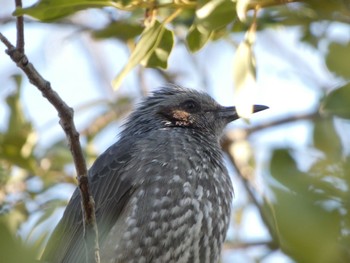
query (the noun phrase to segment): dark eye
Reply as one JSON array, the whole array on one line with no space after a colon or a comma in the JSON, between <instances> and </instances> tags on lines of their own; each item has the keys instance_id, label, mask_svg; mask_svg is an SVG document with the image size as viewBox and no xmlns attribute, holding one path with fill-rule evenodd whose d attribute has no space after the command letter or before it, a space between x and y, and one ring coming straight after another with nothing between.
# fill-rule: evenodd
<instances>
[{"instance_id":1,"label":"dark eye","mask_svg":"<svg viewBox=\"0 0 350 263\"><path fill-rule=\"evenodd\" d=\"M192 100L188 100L183 103L183 107L186 111L190 112L194 112L199 111L200 107L198 103L196 101Z\"/></svg>"}]
</instances>

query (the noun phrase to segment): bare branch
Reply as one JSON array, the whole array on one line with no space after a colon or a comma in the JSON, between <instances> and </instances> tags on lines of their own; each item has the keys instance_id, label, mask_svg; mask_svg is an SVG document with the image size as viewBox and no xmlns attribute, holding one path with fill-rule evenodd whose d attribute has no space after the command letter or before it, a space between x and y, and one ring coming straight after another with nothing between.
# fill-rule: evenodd
<instances>
[{"instance_id":1,"label":"bare branch","mask_svg":"<svg viewBox=\"0 0 350 263\"><path fill-rule=\"evenodd\" d=\"M26 75L31 83L41 91L43 96L47 98L50 103L56 108L60 119L60 124L66 134L68 142L73 158L77 175L82 203L84 230L84 234L86 249L87 262L100 262L98 236L98 232L95 215L95 207L93 198L89 190L86 163L80 144L79 138L79 134L76 129L73 118L74 114L73 109L69 107L51 87L50 83L44 79L29 61L24 52L23 18L21 19L17 18L17 47L14 47L6 37L0 33L0 41L4 43L7 48L6 52L16 64ZM16 6L21 6L21 0L16 0Z\"/></svg>"},{"instance_id":2,"label":"bare branch","mask_svg":"<svg viewBox=\"0 0 350 263\"><path fill-rule=\"evenodd\" d=\"M251 169L246 169L236 161L235 157L230 151L230 147L234 140L225 136L221 143L222 148L227 154L231 162L234 169L235 169L238 176L241 180L245 189L247 192L250 198L258 210L260 215L271 235L274 241L278 243L279 241L278 233L278 229L275 230L275 226L271 225L274 224L268 218L262 207L262 206L252 189L253 185L249 180L249 178L252 178ZM242 139L247 138L247 133L244 133ZM263 195L262 197L264 200L265 198Z\"/></svg>"},{"instance_id":3,"label":"bare branch","mask_svg":"<svg viewBox=\"0 0 350 263\"><path fill-rule=\"evenodd\" d=\"M262 129L270 128L274 127L278 125L281 125L296 121L305 120L310 120L321 117L319 112L318 109L310 113L302 114L298 114L291 116L285 117L277 120L269 121L271 122L266 122L263 124L254 126L250 128L246 129L247 134L249 135L257 131L264 130Z\"/></svg>"}]
</instances>

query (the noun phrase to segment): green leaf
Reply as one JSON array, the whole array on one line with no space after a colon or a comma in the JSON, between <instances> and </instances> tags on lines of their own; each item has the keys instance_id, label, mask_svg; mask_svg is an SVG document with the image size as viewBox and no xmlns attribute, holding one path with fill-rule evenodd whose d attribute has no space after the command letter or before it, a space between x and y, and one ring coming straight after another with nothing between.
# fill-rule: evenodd
<instances>
[{"instance_id":1,"label":"green leaf","mask_svg":"<svg viewBox=\"0 0 350 263\"><path fill-rule=\"evenodd\" d=\"M278 182L285 187L292 191L297 192L301 192L306 193L309 185L308 181L308 177L301 173L297 166L296 162L287 149L278 149L273 152L271 159L270 168L271 176Z\"/></svg>"},{"instance_id":2,"label":"green leaf","mask_svg":"<svg viewBox=\"0 0 350 263\"><path fill-rule=\"evenodd\" d=\"M329 93L327 97L326 97L322 106L322 110L326 112L342 118L349 119L350 119L350 83L348 83L348 84Z\"/></svg>"},{"instance_id":3,"label":"green leaf","mask_svg":"<svg viewBox=\"0 0 350 263\"><path fill-rule=\"evenodd\" d=\"M315 201L320 200L324 196L319 192L313 191L310 187L316 188L322 190L321 192L324 193L322 188L325 184L320 183L318 179L311 176L311 175L301 172L297 166L296 162L290 153L288 149L278 149L273 152L270 164L270 168L271 176L279 183L287 189L302 196L310 201Z\"/></svg>"},{"instance_id":4,"label":"green leaf","mask_svg":"<svg viewBox=\"0 0 350 263\"><path fill-rule=\"evenodd\" d=\"M165 28L165 29L162 36L161 37L160 41L155 48L150 54L150 56L146 56L141 62L142 65L146 67L166 69L168 65L167 63L168 59L169 56L174 45L174 35L172 31Z\"/></svg>"},{"instance_id":5,"label":"green leaf","mask_svg":"<svg viewBox=\"0 0 350 263\"><path fill-rule=\"evenodd\" d=\"M334 42L329 45L328 55L327 53L326 59L326 63L329 69L330 70L338 75L343 77L346 78L350 78L350 43L342 44Z\"/></svg>"},{"instance_id":6,"label":"green leaf","mask_svg":"<svg viewBox=\"0 0 350 263\"><path fill-rule=\"evenodd\" d=\"M35 254L38 252L24 246L20 240L15 236L17 235L11 232L7 225L6 219L2 215L0 222L0 233L1 261L3 263L21 262L32 263L37 262L35 259Z\"/></svg>"},{"instance_id":7,"label":"green leaf","mask_svg":"<svg viewBox=\"0 0 350 263\"><path fill-rule=\"evenodd\" d=\"M164 26L164 24L162 24L155 20L155 24L148 28L146 28L142 34L140 39L132 53L127 63L121 71L116 77L113 81L113 86L115 90L120 86L122 81L129 72L137 65L143 61L147 66L147 62L151 57L155 51L159 48L157 56L158 56L158 59L163 59L159 61L158 60L159 66L164 66L164 60L169 54L171 50L173 43L173 39L171 42L170 38L173 38L173 35L170 36L169 31ZM162 41L165 32L166 38L163 44ZM162 43L163 46L159 46ZM169 45L165 48L164 46Z\"/></svg>"},{"instance_id":8,"label":"green leaf","mask_svg":"<svg viewBox=\"0 0 350 263\"><path fill-rule=\"evenodd\" d=\"M104 28L99 30L92 31L92 36L98 39L115 38L125 41L132 39L133 39L141 34L144 28L140 25L142 24L131 23L124 21L113 21Z\"/></svg>"},{"instance_id":9,"label":"green leaf","mask_svg":"<svg viewBox=\"0 0 350 263\"><path fill-rule=\"evenodd\" d=\"M341 141L337 132L334 126L333 118L326 118L324 119L316 120L314 124L313 134L313 138L314 146L318 149L322 151L325 155L334 160L339 160L342 155L342 146Z\"/></svg>"},{"instance_id":10,"label":"green leaf","mask_svg":"<svg viewBox=\"0 0 350 263\"><path fill-rule=\"evenodd\" d=\"M287 149L278 149L273 152L271 159L270 168L271 174L275 179L280 180L282 180L279 178L287 177L287 178L295 175L296 174L300 173L300 171L298 170L296 162Z\"/></svg>"},{"instance_id":11,"label":"green leaf","mask_svg":"<svg viewBox=\"0 0 350 263\"><path fill-rule=\"evenodd\" d=\"M277 187L271 186L271 189L275 197L275 201L272 206L276 222L277 230L282 251L291 256L297 262L313 262L317 263L342 262L342 245L338 241L340 230L340 223L339 214L335 211L330 211L299 194L284 190Z\"/></svg>"},{"instance_id":12,"label":"green leaf","mask_svg":"<svg viewBox=\"0 0 350 263\"><path fill-rule=\"evenodd\" d=\"M13 76L13 77L17 85L17 90L11 94L6 99L10 114L8 120L7 129L0 137L0 158L9 161L10 163L31 171L31 172L35 171L36 163L33 152L37 139L37 135L32 126L31 122L26 119L23 109L20 97L21 95L21 78L17 75Z\"/></svg>"},{"instance_id":13,"label":"green leaf","mask_svg":"<svg viewBox=\"0 0 350 263\"><path fill-rule=\"evenodd\" d=\"M57 142L56 142L51 145L50 146L44 154L43 158L45 158L45 165L49 171L63 171L65 166L68 164L72 163L72 156L67 144L66 140L61 140Z\"/></svg>"},{"instance_id":14,"label":"green leaf","mask_svg":"<svg viewBox=\"0 0 350 263\"><path fill-rule=\"evenodd\" d=\"M196 11L196 23L201 26L206 28L208 30L214 30L219 29L227 25L233 21L236 17L235 8L235 4L230 0L212 0L207 3Z\"/></svg>"},{"instance_id":15,"label":"green leaf","mask_svg":"<svg viewBox=\"0 0 350 263\"><path fill-rule=\"evenodd\" d=\"M186 38L187 44L188 47L191 52L195 52L199 50L204 47L207 42L209 41L212 34L212 31L205 28L199 25L192 25L190 28Z\"/></svg>"},{"instance_id":16,"label":"green leaf","mask_svg":"<svg viewBox=\"0 0 350 263\"><path fill-rule=\"evenodd\" d=\"M275 224L269 224L274 227L278 237L282 250L289 255L297 262L342 262L343 244L339 242L341 223L340 214L334 207L325 205L324 201L329 201L330 194L337 193L332 185L322 180L322 178L314 177L304 173L299 170L295 161L287 149L279 149L274 152L271 159L270 168L272 177L278 181L283 187L269 180L269 187L273 194L272 202L264 204L265 207L271 207L273 216L269 218L275 220Z\"/></svg>"},{"instance_id":17,"label":"green leaf","mask_svg":"<svg viewBox=\"0 0 350 263\"><path fill-rule=\"evenodd\" d=\"M106 0L42 0L29 7L25 8L17 8L13 14L16 16L23 15L28 15L38 19L42 21L50 21L58 19L72 14L78 11L90 8L100 8L109 6L113 6L118 8L122 8L123 6L114 1Z\"/></svg>"}]
</instances>

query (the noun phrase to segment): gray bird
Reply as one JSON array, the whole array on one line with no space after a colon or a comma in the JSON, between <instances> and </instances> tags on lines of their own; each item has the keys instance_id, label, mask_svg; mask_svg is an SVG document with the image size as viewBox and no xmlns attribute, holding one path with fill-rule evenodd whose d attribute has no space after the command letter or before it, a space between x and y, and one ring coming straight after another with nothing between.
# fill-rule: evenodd
<instances>
[{"instance_id":1,"label":"gray bird","mask_svg":"<svg viewBox=\"0 0 350 263\"><path fill-rule=\"evenodd\" d=\"M161 262L196 262L201 263L218 262L230 219L230 209L233 193L232 184L224 164L219 142L224 127L230 122L239 118L234 107L222 107L207 94L173 85L160 89L145 99L131 115L125 125L119 140L99 156L89 171L89 184L96 204L96 218L99 230L101 262L111 263L122 262ZM83 236L83 224L79 192L77 188L71 198L62 218L50 239L42 259L48 262L85 262L85 254ZM265 110L266 106L254 105L254 112Z\"/></svg>"}]
</instances>

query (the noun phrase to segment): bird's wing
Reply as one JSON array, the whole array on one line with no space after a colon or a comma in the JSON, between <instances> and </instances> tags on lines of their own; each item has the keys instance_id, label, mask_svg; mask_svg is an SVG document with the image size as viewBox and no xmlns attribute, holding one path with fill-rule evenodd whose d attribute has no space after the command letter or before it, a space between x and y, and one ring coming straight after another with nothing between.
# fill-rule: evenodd
<instances>
[{"instance_id":1,"label":"bird's wing","mask_svg":"<svg viewBox=\"0 0 350 263\"><path fill-rule=\"evenodd\" d=\"M133 191L133 176L124 169L131 157L136 139L133 140L122 140L113 145L102 154L95 162L89 171L89 185L95 201L96 213L96 219L99 226L99 236L101 241L116 221L120 213ZM81 208L81 200L78 187L72 196L61 220L52 235L44 252L42 259L48 262L85 262L85 252L83 234L83 224Z\"/></svg>"}]
</instances>

